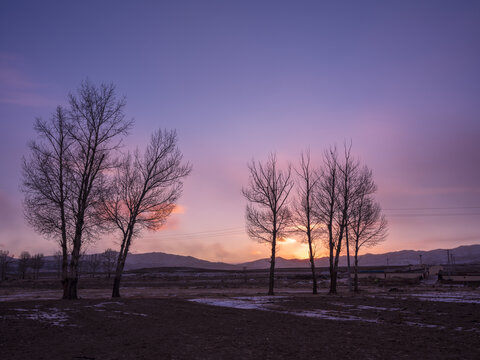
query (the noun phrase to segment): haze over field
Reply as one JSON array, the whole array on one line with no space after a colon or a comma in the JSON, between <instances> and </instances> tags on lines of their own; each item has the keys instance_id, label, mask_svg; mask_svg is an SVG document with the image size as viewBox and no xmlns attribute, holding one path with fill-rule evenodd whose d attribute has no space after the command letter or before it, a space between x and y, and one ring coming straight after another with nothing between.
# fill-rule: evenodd
<instances>
[{"instance_id":1,"label":"haze over field","mask_svg":"<svg viewBox=\"0 0 480 360\"><path fill-rule=\"evenodd\" d=\"M144 233L133 243L133 252L162 252L193 256L211 261L238 263L269 256L269 248L251 241L245 233L245 201L240 191L248 182L247 162L253 158L262 161L274 150L281 164L298 163L299 153L309 145L313 161L319 164L325 147L352 139L354 155L372 168L379 189L377 195L389 222L388 240L371 251L378 253L406 249L428 250L480 243L480 166L480 120L480 67L480 3L476 1L403 1L391 4L382 1L329 3L310 1L249 1L233 2L215 1L157 2L88 1L79 3L10 1L0 4L0 180L0 249L18 255L23 250L52 254L58 245L35 233L24 223L20 188L21 158L27 154L27 142L34 137L33 122L36 117L49 118L57 105L66 103L66 94L76 89L82 80L113 82L127 98L126 115L136 123L125 143L127 149L144 146L155 128L176 129L184 158L193 164L193 171L184 184L184 192L175 211L161 231ZM306 258L308 248L292 236L281 242L278 256ZM87 252L100 252L115 245L115 233L88 245ZM319 248L319 256L327 255L325 248Z\"/></svg>"}]
</instances>

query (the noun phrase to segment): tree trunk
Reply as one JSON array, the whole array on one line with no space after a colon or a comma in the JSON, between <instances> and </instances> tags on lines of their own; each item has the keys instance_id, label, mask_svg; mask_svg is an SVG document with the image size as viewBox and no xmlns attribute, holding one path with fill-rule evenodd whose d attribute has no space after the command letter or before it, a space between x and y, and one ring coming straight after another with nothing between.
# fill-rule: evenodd
<instances>
[{"instance_id":1,"label":"tree trunk","mask_svg":"<svg viewBox=\"0 0 480 360\"><path fill-rule=\"evenodd\" d=\"M116 272L115 274L112 293L112 298L117 298L121 297L120 294L120 285L124 267L125 262L126 258L126 253L123 253L119 258L117 262Z\"/></svg>"},{"instance_id":2,"label":"tree trunk","mask_svg":"<svg viewBox=\"0 0 480 360\"><path fill-rule=\"evenodd\" d=\"M73 300L79 299L78 298L77 291L78 277L72 277L68 276L66 280L64 288L64 292L66 289L66 293L64 293L64 299Z\"/></svg>"},{"instance_id":3,"label":"tree trunk","mask_svg":"<svg viewBox=\"0 0 480 360\"><path fill-rule=\"evenodd\" d=\"M67 276L66 283L64 287L64 291L66 291L63 298L66 299L73 300L78 299L77 291L77 287L79 275L78 269L79 265L81 241L81 227L83 226L83 222L77 224L77 229L74 240L74 244L72 254L71 254L69 274Z\"/></svg>"},{"instance_id":4,"label":"tree trunk","mask_svg":"<svg viewBox=\"0 0 480 360\"><path fill-rule=\"evenodd\" d=\"M355 257L354 262L355 260L354 273L354 292L358 292L359 291L358 284L358 250L356 247L355 252Z\"/></svg>"},{"instance_id":5,"label":"tree trunk","mask_svg":"<svg viewBox=\"0 0 480 360\"><path fill-rule=\"evenodd\" d=\"M114 279L113 289L112 294L112 298L119 298L120 296L120 290L119 292L121 279L121 273L120 275L116 275Z\"/></svg>"},{"instance_id":6,"label":"tree trunk","mask_svg":"<svg viewBox=\"0 0 480 360\"><path fill-rule=\"evenodd\" d=\"M337 293L336 289L337 281L337 273L335 269L331 268L330 271L330 287L329 294L335 294Z\"/></svg>"},{"instance_id":7,"label":"tree trunk","mask_svg":"<svg viewBox=\"0 0 480 360\"><path fill-rule=\"evenodd\" d=\"M343 226L340 230L340 234L338 238L338 242L336 247L335 256L333 264L333 269L330 270L331 276L330 293L335 294L337 293L336 289L337 283L338 268L339 256L341 252L342 243L344 231L344 230ZM333 247L331 250L331 258L333 255Z\"/></svg>"},{"instance_id":8,"label":"tree trunk","mask_svg":"<svg viewBox=\"0 0 480 360\"><path fill-rule=\"evenodd\" d=\"M349 244L349 240L348 233L349 235L348 228L347 227L345 234L346 243L347 255L347 261L348 277L348 281L349 291L352 292L352 288L351 269L350 259Z\"/></svg>"},{"instance_id":9,"label":"tree trunk","mask_svg":"<svg viewBox=\"0 0 480 360\"><path fill-rule=\"evenodd\" d=\"M269 283L269 288L268 295L274 295L274 279L275 261L276 241L276 234L274 231L272 243L271 260L270 268Z\"/></svg>"},{"instance_id":10,"label":"tree trunk","mask_svg":"<svg viewBox=\"0 0 480 360\"><path fill-rule=\"evenodd\" d=\"M61 281L63 290L63 294L62 298L64 299L68 299L68 256L66 243L62 243L62 265Z\"/></svg>"},{"instance_id":11,"label":"tree trunk","mask_svg":"<svg viewBox=\"0 0 480 360\"><path fill-rule=\"evenodd\" d=\"M118 258L117 263L114 281L112 293L112 298L120 298L120 285L125 263L126 262L126 258L128 254L130 244L133 233L134 224L127 229L127 231L124 236Z\"/></svg>"},{"instance_id":12,"label":"tree trunk","mask_svg":"<svg viewBox=\"0 0 480 360\"><path fill-rule=\"evenodd\" d=\"M310 260L312 275L313 286L312 291L313 294L317 294L318 293L317 288L317 282L315 268L315 260L313 254L311 238L310 233L308 236L309 252L310 256Z\"/></svg>"},{"instance_id":13,"label":"tree trunk","mask_svg":"<svg viewBox=\"0 0 480 360\"><path fill-rule=\"evenodd\" d=\"M330 240L329 251L329 262L330 282L330 288L329 293L336 293L336 275L334 265L333 249L334 245L332 240Z\"/></svg>"}]
</instances>

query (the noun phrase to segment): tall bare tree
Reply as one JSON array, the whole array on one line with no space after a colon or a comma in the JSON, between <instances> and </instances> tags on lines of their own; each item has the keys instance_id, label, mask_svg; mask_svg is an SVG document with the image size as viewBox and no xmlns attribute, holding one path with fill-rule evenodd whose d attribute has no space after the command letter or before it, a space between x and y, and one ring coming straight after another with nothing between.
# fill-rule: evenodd
<instances>
[{"instance_id":1,"label":"tall bare tree","mask_svg":"<svg viewBox=\"0 0 480 360\"><path fill-rule=\"evenodd\" d=\"M319 177L318 172L313 169L310 162L310 151L308 150L301 154L299 168L295 170L299 179L297 186L297 195L292 210L293 224L295 233L299 234L308 245L309 249L309 256L312 275L313 286L312 290L313 294L318 294L315 267L315 253L317 242L323 230L319 221L315 218L313 209L314 201L314 194L319 181Z\"/></svg>"},{"instance_id":2,"label":"tall bare tree","mask_svg":"<svg viewBox=\"0 0 480 360\"><path fill-rule=\"evenodd\" d=\"M347 144L345 141L344 146L344 162L339 167L339 171L341 176L341 180L339 183L341 197L340 201L341 213L341 218L343 223L338 225L344 228L344 233L346 246L348 279L349 290L352 291L351 270L350 254L349 235L349 226L348 226L353 203L358 195L359 189L359 173L360 165L359 161L354 159L351 152L352 144ZM335 260L338 260L338 253Z\"/></svg>"},{"instance_id":3,"label":"tall bare tree","mask_svg":"<svg viewBox=\"0 0 480 360\"><path fill-rule=\"evenodd\" d=\"M61 276L65 297L67 288L69 239L68 234L72 229L72 215L68 208L69 188L69 168L71 164L70 151L72 140L68 135L70 124L68 120L66 110L59 106L48 122L37 117L34 128L39 140L29 143L30 157L23 160L22 168L23 172L22 190L24 194L24 213L27 221L36 231L57 241L61 250Z\"/></svg>"},{"instance_id":4,"label":"tall bare tree","mask_svg":"<svg viewBox=\"0 0 480 360\"><path fill-rule=\"evenodd\" d=\"M324 154L324 161L320 177L315 195L315 213L318 218L327 228L327 241L329 252L330 293L336 293L339 256L342 250L343 243L346 233L349 212L354 196L352 183L355 178L355 173L358 168L358 163L352 157L350 147L345 146L344 159L340 161L336 147L330 147Z\"/></svg>"},{"instance_id":5,"label":"tall bare tree","mask_svg":"<svg viewBox=\"0 0 480 360\"><path fill-rule=\"evenodd\" d=\"M358 293L358 252L363 247L372 247L385 240L387 235L387 228L388 224L384 215L382 215L380 205L374 199L374 194L377 188L373 180L373 175L371 170L365 166L360 172L357 194L353 203L349 221L349 229L353 236L351 245L354 251L354 291Z\"/></svg>"},{"instance_id":6,"label":"tall bare tree","mask_svg":"<svg viewBox=\"0 0 480 360\"><path fill-rule=\"evenodd\" d=\"M103 84L97 87L88 82L84 82L79 89L77 95L69 94L69 115L72 125L69 129L69 135L73 141L71 175L71 205L74 221L74 226L71 257L67 282L67 299L77 299L78 267L83 243L90 238L98 229L100 217L96 213L105 189L103 174L114 167L111 158L111 152L117 149L120 145L120 137L126 134L131 125L131 121L126 121L124 113L125 99L118 100L116 94L114 85Z\"/></svg>"},{"instance_id":7,"label":"tall bare tree","mask_svg":"<svg viewBox=\"0 0 480 360\"><path fill-rule=\"evenodd\" d=\"M277 169L277 160L275 154L271 154L265 164L257 163L253 160L248 164L250 174L250 178L248 187L242 189L243 194L249 203L246 208L246 224L248 236L253 239L271 246L269 285L268 295L274 295L274 279L275 263L277 244L278 239L286 234L291 221L291 213L288 207L288 198L294 184L291 178L291 166L289 165L286 171Z\"/></svg>"},{"instance_id":8,"label":"tall bare tree","mask_svg":"<svg viewBox=\"0 0 480 360\"><path fill-rule=\"evenodd\" d=\"M138 235L141 229L146 228L152 230L158 230L165 222L175 207L176 203L182 192L183 180L191 171L191 165L183 162L183 156L178 147L176 131L167 131L157 130L152 136L143 156L137 150L133 156L127 155L118 169L108 197L104 198L103 205L104 218L121 232L121 244L116 266L112 297L120 297L120 284L126 259L133 239Z\"/></svg>"}]
</instances>

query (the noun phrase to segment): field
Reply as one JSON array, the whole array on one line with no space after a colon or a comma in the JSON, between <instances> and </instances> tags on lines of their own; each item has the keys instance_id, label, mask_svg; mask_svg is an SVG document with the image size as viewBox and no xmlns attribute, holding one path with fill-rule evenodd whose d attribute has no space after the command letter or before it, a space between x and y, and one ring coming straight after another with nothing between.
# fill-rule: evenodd
<instances>
[{"instance_id":1,"label":"field","mask_svg":"<svg viewBox=\"0 0 480 360\"><path fill-rule=\"evenodd\" d=\"M218 271L196 271L189 269L157 269L130 273L126 276L121 299L110 299L110 279L83 277L79 292L82 299L71 301L58 300L61 294L57 280L46 276L39 280L3 282L0 286L0 353L3 359L247 359L333 359L340 358L377 359L480 359L480 289L433 284L381 283L364 283L362 293L355 295L350 294L342 278L338 295L328 295L326 278L320 279L320 295L309 295L308 273L303 270L284 270L278 272L276 296L265 296L267 272L263 271L234 272Z\"/></svg>"}]
</instances>

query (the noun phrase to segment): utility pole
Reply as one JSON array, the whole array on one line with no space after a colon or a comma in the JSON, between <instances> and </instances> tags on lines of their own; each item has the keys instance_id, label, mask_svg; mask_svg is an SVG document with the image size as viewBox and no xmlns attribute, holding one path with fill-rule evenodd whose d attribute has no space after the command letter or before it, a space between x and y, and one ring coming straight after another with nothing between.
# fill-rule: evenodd
<instances>
[{"instance_id":1,"label":"utility pole","mask_svg":"<svg viewBox=\"0 0 480 360\"><path fill-rule=\"evenodd\" d=\"M422 264L422 254L419 254L420 264L421 266Z\"/></svg>"},{"instance_id":2,"label":"utility pole","mask_svg":"<svg viewBox=\"0 0 480 360\"><path fill-rule=\"evenodd\" d=\"M447 264L450 265L450 250L447 249Z\"/></svg>"}]
</instances>

